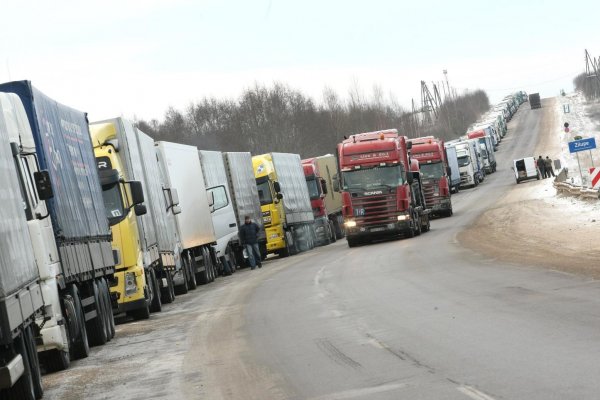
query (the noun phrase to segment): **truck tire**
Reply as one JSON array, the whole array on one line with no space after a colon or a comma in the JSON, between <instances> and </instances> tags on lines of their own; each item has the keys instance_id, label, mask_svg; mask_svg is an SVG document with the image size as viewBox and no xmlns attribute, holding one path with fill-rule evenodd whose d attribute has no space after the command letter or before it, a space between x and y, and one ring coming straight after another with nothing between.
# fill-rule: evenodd
<instances>
[{"instance_id":1,"label":"truck tire","mask_svg":"<svg viewBox=\"0 0 600 400\"><path fill-rule=\"evenodd\" d=\"M25 335L24 332L16 339L16 351L22 356L24 367L24 373L10 389L5 389L0 391L0 398L8 400L36 400L36 395L34 387L27 347L25 343Z\"/></svg>"},{"instance_id":2,"label":"truck tire","mask_svg":"<svg viewBox=\"0 0 600 400\"><path fill-rule=\"evenodd\" d=\"M104 277L100 279L101 294L102 292L104 297L106 315L108 324L109 336L110 341L115 335L115 327L114 316L112 308L112 305L110 297L110 291L106 280Z\"/></svg>"},{"instance_id":3,"label":"truck tire","mask_svg":"<svg viewBox=\"0 0 600 400\"><path fill-rule=\"evenodd\" d=\"M91 320L86 322L86 329L88 332L88 338L91 345L94 346L104 345L108 340L108 332L107 332L103 305L100 298L98 285L96 279L90 283L94 300L94 306L96 310L96 317Z\"/></svg>"},{"instance_id":4,"label":"truck tire","mask_svg":"<svg viewBox=\"0 0 600 400\"><path fill-rule=\"evenodd\" d=\"M208 255L209 255L208 259L210 263L210 268L209 283L211 283L215 281L218 276L218 261L211 248L211 249L207 249Z\"/></svg>"},{"instance_id":5,"label":"truck tire","mask_svg":"<svg viewBox=\"0 0 600 400\"><path fill-rule=\"evenodd\" d=\"M329 245L330 243L334 243L337 241L337 237L334 223L332 222L334 221L330 221L329 224L329 230L330 234Z\"/></svg>"},{"instance_id":6,"label":"truck tire","mask_svg":"<svg viewBox=\"0 0 600 400\"><path fill-rule=\"evenodd\" d=\"M179 285L175 287L175 294L178 295L183 295L188 293L189 289L189 279L188 275L189 271L189 266L184 263L183 267L181 271L183 278L183 284Z\"/></svg>"},{"instance_id":7,"label":"truck tire","mask_svg":"<svg viewBox=\"0 0 600 400\"><path fill-rule=\"evenodd\" d=\"M40 366L33 329L31 323L24 331L24 337L28 356L31 375L31 378L36 399L42 399L44 392L42 384Z\"/></svg>"},{"instance_id":8,"label":"truck tire","mask_svg":"<svg viewBox=\"0 0 600 400\"><path fill-rule=\"evenodd\" d=\"M153 289L153 296L150 307L150 312L162 312L162 304L160 292L160 289L154 268L150 268L150 276L151 282Z\"/></svg>"},{"instance_id":9,"label":"truck tire","mask_svg":"<svg viewBox=\"0 0 600 400\"><path fill-rule=\"evenodd\" d=\"M188 287L189 290L195 290L198 286L195 273L194 274L195 268L195 262L196 261L189 257L188 262L188 272L189 276Z\"/></svg>"},{"instance_id":10,"label":"truck tire","mask_svg":"<svg viewBox=\"0 0 600 400\"><path fill-rule=\"evenodd\" d=\"M416 225L415 229L414 236L420 236L422 232L422 222L420 216L416 221Z\"/></svg>"},{"instance_id":11,"label":"truck tire","mask_svg":"<svg viewBox=\"0 0 600 400\"><path fill-rule=\"evenodd\" d=\"M150 318L150 308L147 302L144 306L138 309L134 310L128 312L127 315L131 316L134 320L145 320Z\"/></svg>"},{"instance_id":12,"label":"truck tire","mask_svg":"<svg viewBox=\"0 0 600 400\"><path fill-rule=\"evenodd\" d=\"M75 320L77 329L76 330L77 334L73 338L73 342L71 354L73 359L78 359L87 358L89 355L89 344L85 320L85 316L77 286L71 284L71 293L75 311Z\"/></svg>"},{"instance_id":13,"label":"truck tire","mask_svg":"<svg viewBox=\"0 0 600 400\"><path fill-rule=\"evenodd\" d=\"M56 372L68 369L70 365L70 357L68 352L66 351L56 349L52 349L38 354L40 362L43 366L46 373Z\"/></svg>"},{"instance_id":14,"label":"truck tire","mask_svg":"<svg viewBox=\"0 0 600 400\"><path fill-rule=\"evenodd\" d=\"M361 243L360 242L358 239L350 238L347 237L347 242L349 247L352 248L357 246Z\"/></svg>"},{"instance_id":15,"label":"truck tire","mask_svg":"<svg viewBox=\"0 0 600 400\"><path fill-rule=\"evenodd\" d=\"M201 283L202 284L207 284L210 282L210 278L211 270L210 272L211 265L212 263L210 259L210 255L205 247L203 247L201 251L202 251L202 255L204 267L204 271L200 272L196 275L197 281Z\"/></svg>"},{"instance_id":16,"label":"truck tire","mask_svg":"<svg viewBox=\"0 0 600 400\"><path fill-rule=\"evenodd\" d=\"M161 289L161 300L163 304L169 304L173 302L175 298L174 287L173 279L170 271L167 271L166 274L167 286Z\"/></svg>"}]
</instances>

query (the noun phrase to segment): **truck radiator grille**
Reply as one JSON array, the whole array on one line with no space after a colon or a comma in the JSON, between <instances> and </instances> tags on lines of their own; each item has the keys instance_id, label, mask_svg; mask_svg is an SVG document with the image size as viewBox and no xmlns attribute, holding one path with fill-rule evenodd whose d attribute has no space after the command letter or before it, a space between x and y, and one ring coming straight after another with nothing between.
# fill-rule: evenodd
<instances>
[{"instance_id":1,"label":"truck radiator grille","mask_svg":"<svg viewBox=\"0 0 600 400\"><path fill-rule=\"evenodd\" d=\"M433 184L423 185L423 191L427 208L431 208L436 204L440 203L441 198L439 196L435 196L435 187L437 186L437 182Z\"/></svg>"},{"instance_id":2,"label":"truck radiator grille","mask_svg":"<svg viewBox=\"0 0 600 400\"><path fill-rule=\"evenodd\" d=\"M354 217L359 226L364 226L379 225L397 222L397 213L396 194L386 194L388 195L356 197L352 197L352 205L354 212Z\"/></svg>"}]
</instances>

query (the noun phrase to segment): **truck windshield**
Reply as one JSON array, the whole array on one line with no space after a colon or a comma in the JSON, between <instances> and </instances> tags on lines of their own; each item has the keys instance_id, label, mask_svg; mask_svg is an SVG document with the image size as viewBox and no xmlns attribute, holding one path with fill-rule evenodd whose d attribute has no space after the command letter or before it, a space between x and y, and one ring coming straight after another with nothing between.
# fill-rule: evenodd
<instances>
[{"instance_id":1,"label":"truck windshield","mask_svg":"<svg viewBox=\"0 0 600 400\"><path fill-rule=\"evenodd\" d=\"M457 158L459 167L461 167L468 166L470 163L470 159L468 155L462 155L464 156L460 156Z\"/></svg>"},{"instance_id":2,"label":"truck windshield","mask_svg":"<svg viewBox=\"0 0 600 400\"><path fill-rule=\"evenodd\" d=\"M265 180L257 180L257 185L259 198L261 206L263 205L267 205L273 203L273 198L268 179L263 179Z\"/></svg>"},{"instance_id":3,"label":"truck windshield","mask_svg":"<svg viewBox=\"0 0 600 400\"><path fill-rule=\"evenodd\" d=\"M384 186L391 187L395 187L404 184L404 173L402 165L394 165L396 166L380 167L343 172L343 186L345 190L358 189L366 189Z\"/></svg>"},{"instance_id":4,"label":"truck windshield","mask_svg":"<svg viewBox=\"0 0 600 400\"><path fill-rule=\"evenodd\" d=\"M309 193L310 199L313 200L320 198L320 192L318 183L316 179L314 178L310 178L306 180L307 184L307 185Z\"/></svg>"},{"instance_id":5,"label":"truck windshield","mask_svg":"<svg viewBox=\"0 0 600 400\"><path fill-rule=\"evenodd\" d=\"M420 164L420 170L424 179L438 179L444 175L444 170L443 163L437 162L438 163L426 164Z\"/></svg>"},{"instance_id":6,"label":"truck windshield","mask_svg":"<svg viewBox=\"0 0 600 400\"><path fill-rule=\"evenodd\" d=\"M124 206L123 204L122 197L119 184L114 184L109 188L105 188L102 193L107 217L111 226L115 225L125 218Z\"/></svg>"}]
</instances>

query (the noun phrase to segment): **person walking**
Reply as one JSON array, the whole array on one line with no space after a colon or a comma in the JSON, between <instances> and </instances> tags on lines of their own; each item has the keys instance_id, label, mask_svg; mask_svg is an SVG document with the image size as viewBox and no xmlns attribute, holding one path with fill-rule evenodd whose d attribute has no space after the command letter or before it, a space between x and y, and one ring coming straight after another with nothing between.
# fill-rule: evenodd
<instances>
[{"instance_id":1,"label":"person walking","mask_svg":"<svg viewBox=\"0 0 600 400\"><path fill-rule=\"evenodd\" d=\"M258 266L258 268L262 268L261 256L258 241L258 234L260 230L259 226L251 220L250 216L245 216L244 225L240 227L239 236L240 241L248 253L248 260L252 271Z\"/></svg>"},{"instance_id":2,"label":"person walking","mask_svg":"<svg viewBox=\"0 0 600 400\"><path fill-rule=\"evenodd\" d=\"M547 176L548 177L553 176L551 177L555 177L555 175L553 171L553 163L549 156L546 156L545 163L545 168Z\"/></svg>"},{"instance_id":3,"label":"person walking","mask_svg":"<svg viewBox=\"0 0 600 400\"><path fill-rule=\"evenodd\" d=\"M546 177L545 161L542 157L541 154L537 160L537 166L538 168L542 179L545 179Z\"/></svg>"}]
</instances>

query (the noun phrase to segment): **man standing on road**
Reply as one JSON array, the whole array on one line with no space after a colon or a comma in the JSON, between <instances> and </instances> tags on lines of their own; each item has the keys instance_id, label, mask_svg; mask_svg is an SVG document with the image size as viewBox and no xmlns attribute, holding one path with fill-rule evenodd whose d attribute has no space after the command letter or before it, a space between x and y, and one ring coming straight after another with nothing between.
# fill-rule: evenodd
<instances>
[{"instance_id":1,"label":"man standing on road","mask_svg":"<svg viewBox=\"0 0 600 400\"><path fill-rule=\"evenodd\" d=\"M250 216L245 216L245 221L244 225L240 227L239 236L240 241L245 248L247 252L251 270L254 270L258 264L258 268L262 267L260 250L258 244L258 234L260 230L259 226L256 223L252 222Z\"/></svg>"},{"instance_id":2,"label":"man standing on road","mask_svg":"<svg viewBox=\"0 0 600 400\"><path fill-rule=\"evenodd\" d=\"M553 176L551 177L555 177L555 175L553 171L552 160L551 160L548 155L545 160L545 168L547 176L548 177Z\"/></svg>"},{"instance_id":3,"label":"man standing on road","mask_svg":"<svg viewBox=\"0 0 600 400\"><path fill-rule=\"evenodd\" d=\"M541 154L537 160L537 166L540 172L541 178L543 179L547 178L546 177L545 160L541 157Z\"/></svg>"}]
</instances>

